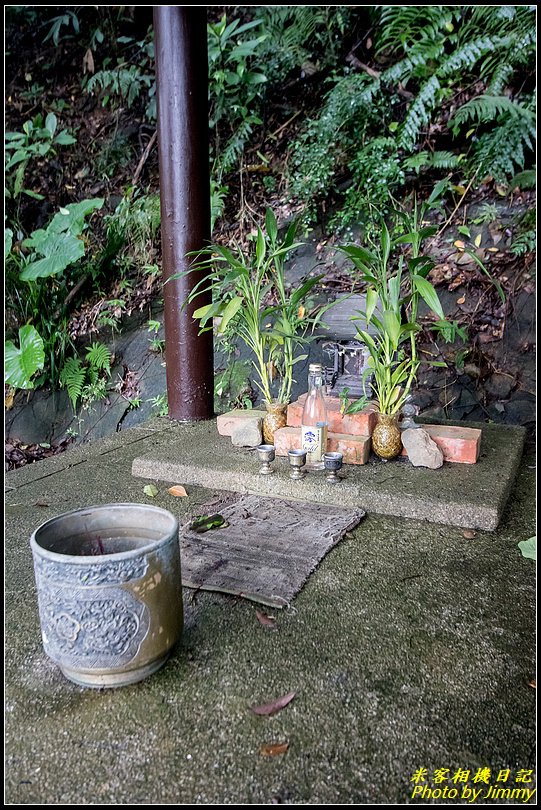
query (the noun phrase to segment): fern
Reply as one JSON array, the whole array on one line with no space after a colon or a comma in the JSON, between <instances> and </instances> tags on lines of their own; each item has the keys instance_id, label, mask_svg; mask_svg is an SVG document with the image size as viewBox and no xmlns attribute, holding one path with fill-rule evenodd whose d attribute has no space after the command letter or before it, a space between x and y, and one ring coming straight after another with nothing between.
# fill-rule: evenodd
<instances>
[{"instance_id":1,"label":"fern","mask_svg":"<svg viewBox=\"0 0 541 810\"><path fill-rule=\"evenodd\" d=\"M89 80L86 86L87 92L92 93L96 90L100 89L118 97L124 101L130 106L139 96L143 90L151 88L155 80L151 75L144 75L136 65L130 65L129 69L120 67L110 70L102 70L95 73Z\"/></svg>"},{"instance_id":2,"label":"fern","mask_svg":"<svg viewBox=\"0 0 541 810\"><path fill-rule=\"evenodd\" d=\"M460 107L449 121L449 126L456 136L461 125L468 123L478 125L492 121L502 114L507 114L512 117L521 117L532 124L536 121L533 112L513 101L506 96L499 96L481 95L472 99Z\"/></svg>"},{"instance_id":3,"label":"fern","mask_svg":"<svg viewBox=\"0 0 541 810\"><path fill-rule=\"evenodd\" d=\"M109 349L105 345L98 342L94 342L86 349L86 359L90 365L90 369L98 371L102 370L109 374L111 369L111 361L112 357Z\"/></svg>"},{"instance_id":4,"label":"fern","mask_svg":"<svg viewBox=\"0 0 541 810\"><path fill-rule=\"evenodd\" d=\"M508 177L512 177L518 168L523 170L525 163L525 148L534 151L535 128L533 124L519 117L508 117L503 121L499 121L497 128L482 135L473 145L469 161L471 165L479 168L481 174L491 174L498 182L505 182Z\"/></svg>"},{"instance_id":5,"label":"fern","mask_svg":"<svg viewBox=\"0 0 541 810\"><path fill-rule=\"evenodd\" d=\"M403 162L404 168L414 169L418 173L420 169L424 168L435 169L453 169L457 167L461 161L460 157L448 151L436 151L432 153L425 150L418 153L409 158L406 158Z\"/></svg>"},{"instance_id":6,"label":"fern","mask_svg":"<svg viewBox=\"0 0 541 810\"><path fill-rule=\"evenodd\" d=\"M515 256L520 256L533 251L536 249L536 229L530 229L518 235L513 241L510 248L510 252Z\"/></svg>"},{"instance_id":7,"label":"fern","mask_svg":"<svg viewBox=\"0 0 541 810\"><path fill-rule=\"evenodd\" d=\"M535 188L536 184L536 170L534 169L522 171L514 176L509 184L513 187L511 188L528 189Z\"/></svg>"},{"instance_id":8,"label":"fern","mask_svg":"<svg viewBox=\"0 0 541 810\"><path fill-rule=\"evenodd\" d=\"M74 411L76 410L77 404L81 396L86 377L86 371L81 362L80 358L69 358L63 366L60 376L60 382L61 386L66 388Z\"/></svg>"},{"instance_id":9,"label":"fern","mask_svg":"<svg viewBox=\"0 0 541 810\"><path fill-rule=\"evenodd\" d=\"M439 99L439 94L441 90L441 86L437 76L432 76L423 86L415 99L411 104L400 130L398 142L400 147L409 150L413 149L422 127L429 123L432 117L433 112Z\"/></svg>"}]
</instances>

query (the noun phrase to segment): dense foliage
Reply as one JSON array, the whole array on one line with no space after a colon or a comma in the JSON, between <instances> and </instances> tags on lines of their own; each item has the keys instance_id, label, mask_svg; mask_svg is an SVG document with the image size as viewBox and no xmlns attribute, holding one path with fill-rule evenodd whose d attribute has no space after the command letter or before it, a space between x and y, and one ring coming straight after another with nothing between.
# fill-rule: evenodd
<instances>
[{"instance_id":1,"label":"dense foliage","mask_svg":"<svg viewBox=\"0 0 541 810\"><path fill-rule=\"evenodd\" d=\"M453 206L474 181L495 184L504 193L533 186L535 175L535 9L531 6L424 6L252 6L210 7L208 24L210 156L213 236L243 239L253 227L256 209L288 207L300 214L306 229L319 222L327 232L361 225L368 234L394 206L392 195L407 196L413 190L426 199L435 183ZM99 6L56 7L10 6L6 13L7 123L5 158L5 232L8 384L16 389L46 384L67 386L73 406L103 391L111 368L94 337L100 327L116 328L124 314L157 296L159 208L155 151L156 94L151 7ZM535 214L527 211L515 228L514 254L521 255L534 248Z\"/></svg>"}]
</instances>

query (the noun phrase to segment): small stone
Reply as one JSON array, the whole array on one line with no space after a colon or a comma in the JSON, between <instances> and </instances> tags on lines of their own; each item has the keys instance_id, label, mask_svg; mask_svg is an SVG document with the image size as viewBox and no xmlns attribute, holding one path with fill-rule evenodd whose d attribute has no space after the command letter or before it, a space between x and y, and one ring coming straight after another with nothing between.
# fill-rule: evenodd
<instances>
[{"instance_id":1,"label":"small stone","mask_svg":"<svg viewBox=\"0 0 541 810\"><path fill-rule=\"evenodd\" d=\"M426 430L422 429L407 429L402 434L402 442L407 452L408 458L414 466L423 466L432 469L439 469L443 464L443 452L431 438Z\"/></svg>"},{"instance_id":2,"label":"small stone","mask_svg":"<svg viewBox=\"0 0 541 810\"><path fill-rule=\"evenodd\" d=\"M252 419L242 420L240 418L233 428L231 435L231 440L233 445L239 447L256 447L262 443L262 419Z\"/></svg>"}]
</instances>

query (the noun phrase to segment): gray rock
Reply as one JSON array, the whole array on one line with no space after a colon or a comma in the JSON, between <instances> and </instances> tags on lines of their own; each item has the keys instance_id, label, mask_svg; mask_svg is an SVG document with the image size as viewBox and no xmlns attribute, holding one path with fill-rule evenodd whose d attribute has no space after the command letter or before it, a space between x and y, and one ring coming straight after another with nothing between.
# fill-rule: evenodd
<instances>
[{"instance_id":1,"label":"gray rock","mask_svg":"<svg viewBox=\"0 0 541 810\"><path fill-rule=\"evenodd\" d=\"M239 420L239 424L234 426L231 436L232 445L239 447L256 447L262 443L262 419L252 419Z\"/></svg>"},{"instance_id":2,"label":"gray rock","mask_svg":"<svg viewBox=\"0 0 541 810\"><path fill-rule=\"evenodd\" d=\"M421 466L433 469L439 469L443 464L443 454L441 450L431 438L426 430L422 429L407 429L402 434L402 443L406 450L410 461L415 466Z\"/></svg>"}]
</instances>

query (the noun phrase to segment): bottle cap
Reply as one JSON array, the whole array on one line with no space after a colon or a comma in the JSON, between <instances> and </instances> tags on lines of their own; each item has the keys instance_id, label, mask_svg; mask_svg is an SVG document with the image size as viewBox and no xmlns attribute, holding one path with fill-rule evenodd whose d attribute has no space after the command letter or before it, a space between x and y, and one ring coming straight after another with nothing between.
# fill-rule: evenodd
<instances>
[{"instance_id":1,"label":"bottle cap","mask_svg":"<svg viewBox=\"0 0 541 810\"><path fill-rule=\"evenodd\" d=\"M309 373L321 373L322 371L322 364L318 363L311 363L313 364L309 364Z\"/></svg>"}]
</instances>

